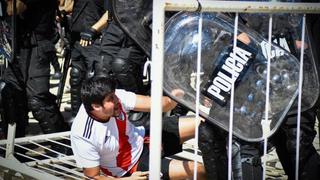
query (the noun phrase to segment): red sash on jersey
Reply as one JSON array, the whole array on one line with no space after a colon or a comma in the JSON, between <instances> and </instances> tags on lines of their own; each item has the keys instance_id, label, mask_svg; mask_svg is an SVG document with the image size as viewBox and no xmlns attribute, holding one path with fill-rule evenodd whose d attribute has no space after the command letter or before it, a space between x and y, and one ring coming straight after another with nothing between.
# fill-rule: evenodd
<instances>
[{"instance_id":1,"label":"red sash on jersey","mask_svg":"<svg viewBox=\"0 0 320 180\"><path fill-rule=\"evenodd\" d=\"M119 105L120 113L119 117L115 117L118 130L119 138L119 152L116 158L117 163L117 167L118 167L126 171L128 170L130 165L132 165L132 156L131 152L132 148L130 143L129 142L129 138L126 134L127 117L125 112L122 107L121 103L119 101ZM136 163L128 172L132 174L134 172L138 169L137 168L138 163ZM112 174L108 169L104 168L101 167L101 170L107 175L112 176Z\"/></svg>"}]
</instances>

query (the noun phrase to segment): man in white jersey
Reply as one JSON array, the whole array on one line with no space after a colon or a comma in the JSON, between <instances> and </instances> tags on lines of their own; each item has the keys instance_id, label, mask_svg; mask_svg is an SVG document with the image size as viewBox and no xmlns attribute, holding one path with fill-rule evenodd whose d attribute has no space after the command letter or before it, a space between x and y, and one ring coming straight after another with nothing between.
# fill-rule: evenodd
<instances>
[{"instance_id":1,"label":"man in white jersey","mask_svg":"<svg viewBox=\"0 0 320 180\"><path fill-rule=\"evenodd\" d=\"M148 143L149 128L141 126L135 127L127 118L126 112L132 110L146 112L150 111L151 103L151 97L139 95L123 90L115 89L116 85L115 80L111 77L93 77L84 82L81 91L82 104L76 117L73 122L71 130L71 142L74 156L78 166L82 167L86 176L95 179L107 179L115 177L126 179L148 179L149 150ZM194 137L195 120L188 118L183 119L174 116L172 117L165 117L163 121L163 130L162 157L173 155L181 151L183 142ZM161 171L163 179L184 179L193 177L194 166L192 161L170 160L163 157ZM163 112L173 109L178 104L167 97L163 97ZM199 179L204 179L205 174L203 165L198 163L197 170ZM182 90L175 90L171 93L176 96L183 96Z\"/></svg>"}]
</instances>

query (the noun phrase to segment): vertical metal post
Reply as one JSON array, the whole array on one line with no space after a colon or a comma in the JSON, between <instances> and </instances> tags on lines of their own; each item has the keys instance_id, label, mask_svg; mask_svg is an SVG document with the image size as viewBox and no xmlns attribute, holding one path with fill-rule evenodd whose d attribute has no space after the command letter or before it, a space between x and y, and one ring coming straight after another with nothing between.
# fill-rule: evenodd
<instances>
[{"instance_id":1,"label":"vertical metal post","mask_svg":"<svg viewBox=\"0 0 320 180\"><path fill-rule=\"evenodd\" d=\"M231 74L232 84L230 100L229 119L229 125L228 144L228 180L231 180L232 178L232 145L233 137L232 139L233 133L233 123L234 117L233 119L234 105L234 98L235 80L236 78L234 74L233 73ZM238 24L238 13L236 13L234 23L235 21L233 40L233 52L235 52L235 49L237 45ZM236 67L235 64L236 63L234 60L233 65L233 71L236 72L234 69Z\"/></svg>"},{"instance_id":2,"label":"vertical metal post","mask_svg":"<svg viewBox=\"0 0 320 180\"><path fill-rule=\"evenodd\" d=\"M8 127L7 139L6 150L5 158L9 158L10 156L14 154L14 148L16 129L16 123L12 123L14 124L9 124Z\"/></svg>"},{"instance_id":3,"label":"vertical metal post","mask_svg":"<svg viewBox=\"0 0 320 180\"><path fill-rule=\"evenodd\" d=\"M297 128L296 147L296 158L295 175L295 179L298 180L299 178L299 164L300 146L300 137L301 115L301 103L302 95L303 77L303 73L304 57L305 39L305 29L306 19L306 15L304 14L302 18L302 37L301 42L300 60L299 79L299 88L298 101L297 120Z\"/></svg>"},{"instance_id":4,"label":"vertical metal post","mask_svg":"<svg viewBox=\"0 0 320 180\"><path fill-rule=\"evenodd\" d=\"M270 126L271 120L269 120L269 115L270 101L269 96L270 98L270 81L271 61L271 55L272 35L272 26L273 18L271 14L270 15L269 19L268 38L268 45L267 50L268 48L267 59L267 68L266 87L266 95L265 112L265 116L261 123L263 131L264 144L262 160L263 162L263 179L266 179L266 171L267 153L267 148L268 136L270 132Z\"/></svg>"},{"instance_id":5,"label":"vertical metal post","mask_svg":"<svg viewBox=\"0 0 320 180\"><path fill-rule=\"evenodd\" d=\"M198 141L199 133L198 126L200 123L200 115L199 117L200 109L200 92L201 76L200 78L201 70L201 59L202 41L202 31L203 21L202 12L201 9L199 13L198 28L198 40L197 59L197 67L196 86L196 117L195 136L196 142L195 140L194 161L194 174L193 179L197 179L197 169L198 163L197 159L198 153Z\"/></svg>"},{"instance_id":6,"label":"vertical metal post","mask_svg":"<svg viewBox=\"0 0 320 180\"><path fill-rule=\"evenodd\" d=\"M160 159L161 151L161 145L162 123L162 111L163 77L163 69L164 47L164 12L165 12L163 0L153 0L153 13L152 36L152 56L151 77L152 81L151 86L151 103L152 101L151 109L150 128L151 126L150 137L150 150L149 173L150 171L149 179L160 179L160 169L161 163Z\"/></svg>"},{"instance_id":7,"label":"vertical metal post","mask_svg":"<svg viewBox=\"0 0 320 180\"><path fill-rule=\"evenodd\" d=\"M16 131L16 123L11 120L9 120L7 137L6 152L6 158L7 158L14 153L14 142ZM11 63L15 61L16 59L16 21L16 12L17 14L16 5L16 0L13 0L13 6L12 25L12 36L11 41L12 45Z\"/></svg>"}]
</instances>

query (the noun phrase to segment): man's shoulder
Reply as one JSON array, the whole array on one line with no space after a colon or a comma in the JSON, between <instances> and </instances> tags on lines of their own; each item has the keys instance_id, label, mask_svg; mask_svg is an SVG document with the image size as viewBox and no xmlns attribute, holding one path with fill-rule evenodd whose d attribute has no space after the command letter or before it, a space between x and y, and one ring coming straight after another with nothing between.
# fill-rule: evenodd
<instances>
[{"instance_id":1,"label":"man's shoulder","mask_svg":"<svg viewBox=\"0 0 320 180\"><path fill-rule=\"evenodd\" d=\"M82 141L83 140L87 141L90 140L90 141L95 138L95 133L94 128L95 130L95 124L93 119L88 116L88 118L80 118L82 119L75 118L75 119L72 125L71 130L70 136L74 139L78 139Z\"/></svg>"},{"instance_id":2,"label":"man's shoulder","mask_svg":"<svg viewBox=\"0 0 320 180\"><path fill-rule=\"evenodd\" d=\"M81 134L82 130L83 132L86 127L87 129L86 125L87 127L89 123L92 124L93 124L93 120L90 117L86 112L83 105L81 105L78 112L76 116L73 120L71 128L71 135L77 135Z\"/></svg>"},{"instance_id":3,"label":"man's shoulder","mask_svg":"<svg viewBox=\"0 0 320 180\"><path fill-rule=\"evenodd\" d=\"M115 93L116 95L120 100L122 104L123 105L124 105L125 110L132 110L134 108L136 100L136 94L132 92L124 90L125 89L116 89Z\"/></svg>"}]
</instances>

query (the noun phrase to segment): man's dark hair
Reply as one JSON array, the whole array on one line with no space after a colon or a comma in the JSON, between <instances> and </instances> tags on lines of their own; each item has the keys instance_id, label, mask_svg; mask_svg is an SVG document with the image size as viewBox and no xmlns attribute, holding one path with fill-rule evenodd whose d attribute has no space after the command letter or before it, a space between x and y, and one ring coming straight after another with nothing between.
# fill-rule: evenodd
<instances>
[{"instance_id":1,"label":"man's dark hair","mask_svg":"<svg viewBox=\"0 0 320 180\"><path fill-rule=\"evenodd\" d=\"M84 82L81 89L81 99L87 112L89 112L93 110L92 106L90 105L95 104L100 104L102 105L104 98L108 95L114 92L116 87L116 82L114 78L110 76L94 76L84 81Z\"/></svg>"}]
</instances>

